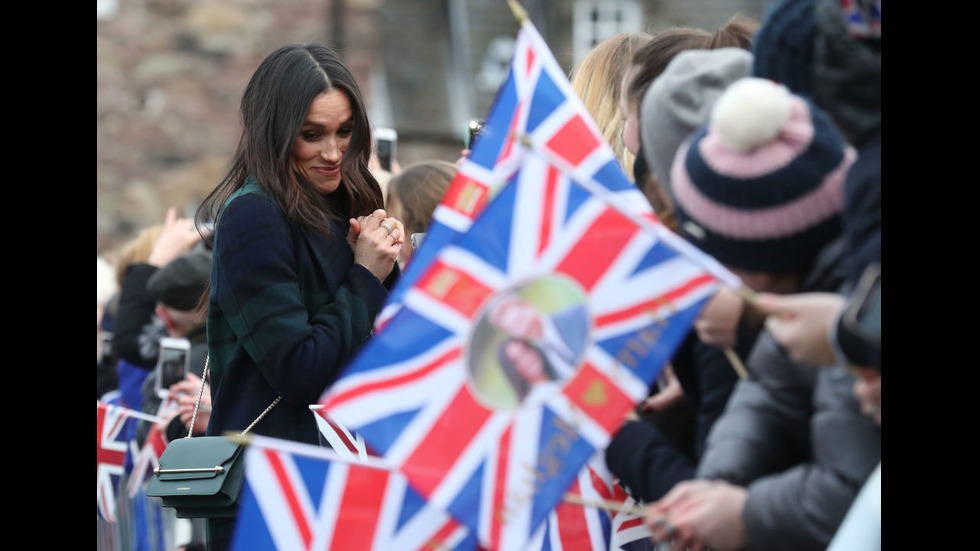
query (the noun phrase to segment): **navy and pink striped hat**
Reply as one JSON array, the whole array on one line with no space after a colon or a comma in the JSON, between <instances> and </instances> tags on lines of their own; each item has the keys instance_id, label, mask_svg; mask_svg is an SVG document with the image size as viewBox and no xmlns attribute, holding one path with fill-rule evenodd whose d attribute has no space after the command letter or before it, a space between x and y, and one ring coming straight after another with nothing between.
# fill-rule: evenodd
<instances>
[{"instance_id":1,"label":"navy and pink striped hat","mask_svg":"<svg viewBox=\"0 0 980 551\"><path fill-rule=\"evenodd\" d=\"M683 236L728 267L745 271L773 273L807 268L823 247L840 235L846 173L855 160L856 153L846 142L826 113L803 97L793 94L784 86L767 79L748 77L732 83L719 98L713 109L708 123L693 132L677 152L671 174L676 212Z\"/></svg>"}]
</instances>

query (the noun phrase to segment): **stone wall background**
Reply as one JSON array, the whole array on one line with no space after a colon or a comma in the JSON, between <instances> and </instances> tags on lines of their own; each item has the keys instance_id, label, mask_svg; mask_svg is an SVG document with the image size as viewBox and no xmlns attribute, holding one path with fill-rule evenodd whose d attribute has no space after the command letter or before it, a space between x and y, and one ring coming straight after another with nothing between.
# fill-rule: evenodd
<instances>
[{"instance_id":1,"label":"stone wall background","mask_svg":"<svg viewBox=\"0 0 980 551\"><path fill-rule=\"evenodd\" d=\"M341 52L362 87L374 125L395 127L399 132L398 159L402 165L429 157L455 161L462 147L464 120L484 114L494 95L473 85L494 37L514 37L518 28L504 0L100 0L97 24L97 252L111 260L120 246L144 228L162 222L167 208L174 205L187 217L216 183L237 142L239 130L237 108L244 85L263 57L286 42L317 41L332 44ZM716 29L737 11L761 19L765 0L654 0L643 2L643 27L652 32L680 24ZM572 68L571 23L573 0L528 0L521 2L565 69ZM460 34L460 20L467 24Z\"/></svg>"}]
</instances>

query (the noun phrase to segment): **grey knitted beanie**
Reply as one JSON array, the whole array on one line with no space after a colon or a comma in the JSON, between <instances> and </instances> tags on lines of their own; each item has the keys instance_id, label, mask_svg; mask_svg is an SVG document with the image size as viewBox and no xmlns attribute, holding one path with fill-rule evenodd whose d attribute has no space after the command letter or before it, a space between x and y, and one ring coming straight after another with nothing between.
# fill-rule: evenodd
<instances>
[{"instance_id":1,"label":"grey knitted beanie","mask_svg":"<svg viewBox=\"0 0 980 551\"><path fill-rule=\"evenodd\" d=\"M696 129L708 121L713 105L729 84L750 74L752 65L752 53L740 48L723 48L711 50L689 50L681 52L670 62L664 72L652 82L644 96L641 108L641 141L646 162L666 191L671 192L670 173L675 155L682 142Z\"/></svg>"}]
</instances>

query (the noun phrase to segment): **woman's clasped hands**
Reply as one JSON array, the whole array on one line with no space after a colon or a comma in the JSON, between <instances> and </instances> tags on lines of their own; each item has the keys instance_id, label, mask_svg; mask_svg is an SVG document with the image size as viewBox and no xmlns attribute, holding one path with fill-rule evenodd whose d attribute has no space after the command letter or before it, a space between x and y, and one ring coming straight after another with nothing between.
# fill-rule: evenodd
<instances>
[{"instance_id":1,"label":"woman's clasped hands","mask_svg":"<svg viewBox=\"0 0 980 551\"><path fill-rule=\"evenodd\" d=\"M369 215L350 219L350 230L347 237L349 243L354 253L354 262L366 268L381 281L385 280L391 273L404 242L405 235L403 223L393 218L386 217L386 212L382 209L378 209Z\"/></svg>"}]
</instances>

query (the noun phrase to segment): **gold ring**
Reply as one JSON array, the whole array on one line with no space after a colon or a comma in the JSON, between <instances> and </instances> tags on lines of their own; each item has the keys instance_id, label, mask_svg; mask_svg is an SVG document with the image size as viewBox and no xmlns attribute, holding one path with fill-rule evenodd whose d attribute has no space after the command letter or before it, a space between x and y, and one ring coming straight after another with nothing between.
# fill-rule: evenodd
<instances>
[{"instance_id":1,"label":"gold ring","mask_svg":"<svg viewBox=\"0 0 980 551\"><path fill-rule=\"evenodd\" d=\"M383 222L379 225L384 228L388 231L388 235L391 235L392 231L393 233L393 228L389 225L386 223Z\"/></svg>"}]
</instances>

